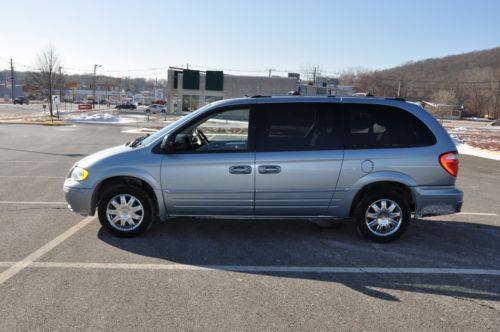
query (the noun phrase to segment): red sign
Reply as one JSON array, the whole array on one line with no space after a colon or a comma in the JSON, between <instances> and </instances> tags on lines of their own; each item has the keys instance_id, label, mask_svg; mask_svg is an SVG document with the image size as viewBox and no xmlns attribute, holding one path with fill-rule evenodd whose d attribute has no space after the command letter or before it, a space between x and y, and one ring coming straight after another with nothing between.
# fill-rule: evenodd
<instances>
[{"instance_id":1,"label":"red sign","mask_svg":"<svg viewBox=\"0 0 500 332\"><path fill-rule=\"evenodd\" d=\"M91 110L92 108L92 104L79 104L78 107L79 110Z\"/></svg>"}]
</instances>

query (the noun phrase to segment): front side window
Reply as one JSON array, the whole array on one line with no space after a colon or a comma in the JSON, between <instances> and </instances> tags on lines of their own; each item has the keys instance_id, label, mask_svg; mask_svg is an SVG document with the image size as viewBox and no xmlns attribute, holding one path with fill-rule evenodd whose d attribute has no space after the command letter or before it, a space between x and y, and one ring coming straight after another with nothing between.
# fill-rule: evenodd
<instances>
[{"instance_id":1,"label":"front side window","mask_svg":"<svg viewBox=\"0 0 500 332\"><path fill-rule=\"evenodd\" d=\"M346 148L356 149L369 148L412 147L433 145L436 141L435 137L426 125L412 114L402 109L382 105L353 104L345 106L349 125Z\"/></svg>"},{"instance_id":2,"label":"front side window","mask_svg":"<svg viewBox=\"0 0 500 332\"><path fill-rule=\"evenodd\" d=\"M256 147L257 151L296 151L340 149L342 146L342 115L339 105L331 103L316 104L302 103L296 103L292 104L278 104L260 105L256 113L257 120L256 137Z\"/></svg>"},{"instance_id":3,"label":"front side window","mask_svg":"<svg viewBox=\"0 0 500 332\"><path fill-rule=\"evenodd\" d=\"M249 119L250 109L234 109L215 113L191 125L177 133L174 138L174 149L178 152L190 152L194 153L205 152L241 152L248 151L248 137Z\"/></svg>"}]
</instances>

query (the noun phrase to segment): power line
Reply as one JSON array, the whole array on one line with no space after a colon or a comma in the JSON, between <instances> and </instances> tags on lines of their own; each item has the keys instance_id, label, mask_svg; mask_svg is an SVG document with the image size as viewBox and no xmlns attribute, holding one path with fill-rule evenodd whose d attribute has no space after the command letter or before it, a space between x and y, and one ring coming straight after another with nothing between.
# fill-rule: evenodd
<instances>
[{"instance_id":1,"label":"power line","mask_svg":"<svg viewBox=\"0 0 500 332\"><path fill-rule=\"evenodd\" d=\"M411 88L421 88L413 85L416 84L432 84L454 86L466 84L476 85L487 84L497 84L499 81L462 81L458 80L454 81L432 80L417 80L378 76L376 74L370 77L377 81L382 81L395 82L407 85L412 85ZM101 70L102 73L110 73L108 74L118 73L123 74L119 76L140 76L140 74L150 76L162 76L172 66L164 67L134 68L132 69L111 69ZM269 69L241 69L222 67L205 66L203 65L189 64L190 68L195 68L207 70L216 70L229 72L250 73L264 73L269 74ZM87 67L62 67L67 71L79 72L91 74L92 72L91 66ZM281 73L300 72L303 70L291 69L278 69L273 68L271 72ZM30 70L39 70L36 67L20 63L16 63L18 67L26 68ZM330 71L321 70L321 73L331 75L339 76L339 73ZM0 56L1 60L10 61L7 58ZM173 66L182 68L184 66ZM134 73L137 75L130 75Z\"/></svg>"}]
</instances>

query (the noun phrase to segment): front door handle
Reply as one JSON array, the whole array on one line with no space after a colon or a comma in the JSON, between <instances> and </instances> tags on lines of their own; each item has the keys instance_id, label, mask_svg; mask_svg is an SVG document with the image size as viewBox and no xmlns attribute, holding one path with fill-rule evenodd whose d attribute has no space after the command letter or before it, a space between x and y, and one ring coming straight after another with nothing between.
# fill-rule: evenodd
<instances>
[{"instance_id":1,"label":"front door handle","mask_svg":"<svg viewBox=\"0 0 500 332\"><path fill-rule=\"evenodd\" d=\"M253 171L252 170L251 166L243 165L241 166L230 166L229 169L229 173L234 174L249 174Z\"/></svg>"},{"instance_id":2,"label":"front door handle","mask_svg":"<svg viewBox=\"0 0 500 332\"><path fill-rule=\"evenodd\" d=\"M262 174L276 174L281 172L281 167L277 165L263 165L258 167L258 172Z\"/></svg>"}]
</instances>

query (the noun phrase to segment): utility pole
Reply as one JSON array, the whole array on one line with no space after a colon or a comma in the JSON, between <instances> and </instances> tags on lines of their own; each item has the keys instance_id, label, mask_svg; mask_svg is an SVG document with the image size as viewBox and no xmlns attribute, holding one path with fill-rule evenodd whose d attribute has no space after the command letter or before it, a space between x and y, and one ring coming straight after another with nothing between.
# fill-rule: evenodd
<instances>
[{"instance_id":1,"label":"utility pole","mask_svg":"<svg viewBox=\"0 0 500 332\"><path fill-rule=\"evenodd\" d=\"M398 83L397 97L400 97L401 85L401 80L399 80Z\"/></svg>"},{"instance_id":2,"label":"utility pole","mask_svg":"<svg viewBox=\"0 0 500 332\"><path fill-rule=\"evenodd\" d=\"M64 82L62 74L62 66L59 66L59 101L61 104L61 100L65 99L64 97L63 99ZM64 104L65 110L66 112L66 103L64 100Z\"/></svg>"},{"instance_id":3,"label":"utility pole","mask_svg":"<svg viewBox=\"0 0 500 332\"><path fill-rule=\"evenodd\" d=\"M499 105L500 89L500 81L498 81L497 86L497 94L496 111L496 119L500 119L500 109Z\"/></svg>"},{"instance_id":4,"label":"utility pole","mask_svg":"<svg viewBox=\"0 0 500 332\"><path fill-rule=\"evenodd\" d=\"M14 76L14 72L13 61L11 57L10 61L11 69L11 97L13 102L14 100L14 91L15 87Z\"/></svg>"},{"instance_id":5,"label":"utility pole","mask_svg":"<svg viewBox=\"0 0 500 332\"><path fill-rule=\"evenodd\" d=\"M63 80L62 82L62 68L63 67L59 66L59 81L58 79L59 83L59 98L62 98Z\"/></svg>"},{"instance_id":6,"label":"utility pole","mask_svg":"<svg viewBox=\"0 0 500 332\"><path fill-rule=\"evenodd\" d=\"M96 98L96 69L101 67L103 66L95 64L94 66L93 81L93 96L92 107L93 109L95 104Z\"/></svg>"},{"instance_id":7,"label":"utility pole","mask_svg":"<svg viewBox=\"0 0 500 332\"><path fill-rule=\"evenodd\" d=\"M313 83L317 82L316 81L316 78L317 68L315 65L313 72Z\"/></svg>"},{"instance_id":8,"label":"utility pole","mask_svg":"<svg viewBox=\"0 0 500 332\"><path fill-rule=\"evenodd\" d=\"M159 79L155 78L155 81L153 94L155 101L157 100L156 93L158 85L158 80Z\"/></svg>"}]
</instances>

